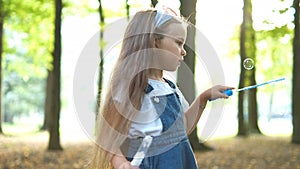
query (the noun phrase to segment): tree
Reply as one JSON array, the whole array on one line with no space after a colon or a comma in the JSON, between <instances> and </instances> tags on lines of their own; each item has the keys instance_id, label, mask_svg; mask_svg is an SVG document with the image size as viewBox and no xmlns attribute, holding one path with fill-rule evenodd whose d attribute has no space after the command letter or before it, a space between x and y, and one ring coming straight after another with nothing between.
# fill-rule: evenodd
<instances>
[{"instance_id":1,"label":"tree","mask_svg":"<svg viewBox=\"0 0 300 169\"><path fill-rule=\"evenodd\" d=\"M40 92L43 86L44 79L46 76L45 68L49 66L49 58L51 47L49 47L49 31L52 27L48 25L51 15L49 15L49 2L41 0L33 3L29 0L19 1L10 0L12 1L1 1L1 20L3 21L5 32L5 38L2 32L1 48L1 54L2 57L1 62L2 69L1 74L2 79L1 80L3 96L1 105L5 107L2 113L3 120L12 120L14 116L21 116L30 112L41 112L42 102L44 96L44 92ZM37 93L36 95L32 95L32 93ZM15 106L15 102L19 105ZM39 92L32 92L38 90ZM14 83L18 81L19 83Z\"/></svg>"},{"instance_id":2,"label":"tree","mask_svg":"<svg viewBox=\"0 0 300 169\"><path fill-rule=\"evenodd\" d=\"M243 21L241 26L240 35L240 55L241 59L240 68L241 72L240 73L239 88L243 88L243 87L256 84L255 76L255 72L256 68L254 67L250 70L245 70L244 63L245 59L250 58L255 62L256 49L255 40L255 32L253 28L252 11L252 4L251 0L244 0L243 17ZM257 96L256 97L257 89L253 89L245 92L239 92L238 99L238 117L239 121L238 130L238 135L246 135L250 132L257 133L261 133L258 127L258 123ZM245 113L248 113L248 119L245 118ZM245 103L245 99L247 103L247 109L245 109Z\"/></svg>"},{"instance_id":3,"label":"tree","mask_svg":"<svg viewBox=\"0 0 300 169\"><path fill-rule=\"evenodd\" d=\"M60 81L61 71L60 67L61 63L61 28L62 4L62 0L56 0L55 3L55 20L54 41L53 62L53 68L49 73L49 78L50 83L48 84L50 88L51 93L48 93L50 98L49 100L51 107L51 112L49 124L49 132L50 136L49 139L48 150L62 150L60 143L59 121L60 115Z\"/></svg>"},{"instance_id":4,"label":"tree","mask_svg":"<svg viewBox=\"0 0 300 169\"><path fill-rule=\"evenodd\" d=\"M3 98L1 98L1 106L6 107L0 114L1 122L7 120L12 121L13 117L25 115L31 112L42 112L41 108L43 107L42 99L44 96L44 92L41 92L44 84L44 79L46 76L46 69L49 65L52 48L50 44L52 39L49 32L53 27L49 25L49 21L53 15L49 14L53 8L50 2L42 0L33 2L29 0L19 1L12 0L10 1L4 1L0 0L1 22L1 69L1 85ZM5 36L4 38L3 29L5 29ZM18 106L15 106L17 101ZM31 93L37 93L34 95Z\"/></svg>"},{"instance_id":5,"label":"tree","mask_svg":"<svg viewBox=\"0 0 300 169\"><path fill-rule=\"evenodd\" d=\"M102 90L103 79L104 61L104 32L105 22L105 18L104 14L101 0L98 0L99 4L98 11L99 11L100 23L100 34L99 38L100 44L100 49L99 58L100 56L99 71L98 88L96 111L97 113L100 107L101 96Z\"/></svg>"},{"instance_id":6,"label":"tree","mask_svg":"<svg viewBox=\"0 0 300 169\"><path fill-rule=\"evenodd\" d=\"M151 3L154 8L158 2L158 0L151 0Z\"/></svg>"},{"instance_id":7,"label":"tree","mask_svg":"<svg viewBox=\"0 0 300 169\"><path fill-rule=\"evenodd\" d=\"M243 20L240 31L240 55L241 59L240 66L240 71L239 86L237 87L242 88L246 86L245 82L246 70L244 69L243 62L246 58L247 57L246 54L245 44L247 40L246 35L246 31L247 19L249 19L247 15L248 14L246 8L247 10L247 2L249 2L249 0L244 0L243 19ZM246 128L244 113L245 115L244 106L244 92L239 92L238 97L238 135L247 135L247 126Z\"/></svg>"},{"instance_id":8,"label":"tree","mask_svg":"<svg viewBox=\"0 0 300 169\"><path fill-rule=\"evenodd\" d=\"M126 12L127 20L129 20L130 14L130 6L128 0L126 0L125 7L126 5Z\"/></svg>"},{"instance_id":9,"label":"tree","mask_svg":"<svg viewBox=\"0 0 300 169\"><path fill-rule=\"evenodd\" d=\"M2 127L2 116L3 118L2 109L2 61L3 45L3 33L4 19L3 2L4 1L0 0L0 134L4 133L3 132Z\"/></svg>"},{"instance_id":10,"label":"tree","mask_svg":"<svg viewBox=\"0 0 300 169\"><path fill-rule=\"evenodd\" d=\"M300 4L299 0L294 0L293 3L293 8L295 9L294 20L295 29L294 27L293 51L294 59L293 66L293 73L292 102L293 130L292 139L292 143L295 143L300 144L300 78L299 74L300 70L300 10L299 8Z\"/></svg>"},{"instance_id":11,"label":"tree","mask_svg":"<svg viewBox=\"0 0 300 169\"><path fill-rule=\"evenodd\" d=\"M48 69L48 76L46 82L46 89L45 93L46 93L45 99L44 110L44 119L43 124L41 128L41 130L48 130L49 128L49 122L50 118L49 117L51 113L50 98L51 93L50 89L51 89L49 84L51 83L50 79L51 75L50 77L50 72Z\"/></svg>"},{"instance_id":12,"label":"tree","mask_svg":"<svg viewBox=\"0 0 300 169\"><path fill-rule=\"evenodd\" d=\"M275 77L285 77L289 79L292 77L292 46L292 38L282 41L287 37L293 37L292 30L287 25L292 22L287 20L287 23L281 27L277 27L271 30L264 30L256 31L256 44L266 44L266 46L257 51L257 54L263 62L257 62L256 64L257 70L259 74L264 76L265 81L269 80ZM269 108L265 109L268 113L268 118L278 110L278 104L274 104L273 101L276 96L275 91L284 90L287 88L293 88L289 86L284 86L276 85L276 87L272 86L261 88L259 92L266 93L270 93ZM267 61L270 66L264 66Z\"/></svg>"},{"instance_id":13,"label":"tree","mask_svg":"<svg viewBox=\"0 0 300 169\"><path fill-rule=\"evenodd\" d=\"M179 86L182 86L181 90L182 92L185 96L188 102L191 104L195 98L195 87L194 78L186 74L190 71L194 74L195 72L195 35L196 34L195 27L191 26L193 27L188 27L188 32L187 37L186 44L190 44L187 46L185 46L185 51L186 49L187 54L185 58L185 65L186 63L189 69L187 72L184 68L180 67L179 66L178 73L178 79L177 81ZM195 0L184 0L186 1L180 0L181 4L180 11L183 17L189 18L190 22L195 25L196 23L196 5L197 1ZM211 148L207 146L202 143L201 144L197 135L197 126L194 131L189 135L189 139L194 150L210 150Z\"/></svg>"},{"instance_id":14,"label":"tree","mask_svg":"<svg viewBox=\"0 0 300 169\"><path fill-rule=\"evenodd\" d=\"M189 76L185 75L188 73L181 67L179 67L178 72L178 79L177 81L179 86L182 86L181 89L182 92L185 96L190 105L191 104L195 98L195 88L194 77ZM195 73L195 51L192 49L195 49L195 31L193 27L189 27L186 42L190 46L185 46L185 49L187 54L185 58L185 63L193 74ZM195 25L196 24L196 20L195 16L190 14L194 14L196 10L196 0L189 0L185 1L181 0L181 4L180 11L182 15L182 16L187 18L191 15L190 19L190 22ZM198 150L200 149L198 136L197 135L197 128L195 128L195 129L189 136L190 141L193 148L193 149Z\"/></svg>"},{"instance_id":15,"label":"tree","mask_svg":"<svg viewBox=\"0 0 300 169\"><path fill-rule=\"evenodd\" d=\"M244 9L247 14L245 23L249 26L246 26L246 30L247 30L246 34L247 41L245 45L247 45L246 50L246 57L253 59L255 65L256 61L256 57L255 30L253 29L252 10L252 2L253 1L249 0L244 4L246 4L244 8ZM248 112L249 132L252 133L261 133L259 128L258 125L258 115L257 96L257 92L256 88L248 91ZM249 79L249 85L254 85L256 84L256 80L255 76L256 72L256 67L253 65L254 67L249 71L247 71Z\"/></svg>"}]
</instances>

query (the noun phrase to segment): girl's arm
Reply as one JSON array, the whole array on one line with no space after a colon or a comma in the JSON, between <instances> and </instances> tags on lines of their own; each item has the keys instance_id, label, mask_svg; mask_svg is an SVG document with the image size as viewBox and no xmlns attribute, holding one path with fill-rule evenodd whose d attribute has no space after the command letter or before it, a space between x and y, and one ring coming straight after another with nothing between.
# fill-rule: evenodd
<instances>
[{"instance_id":1,"label":"girl's arm","mask_svg":"<svg viewBox=\"0 0 300 169\"><path fill-rule=\"evenodd\" d=\"M208 100L212 98L216 99L219 98L226 98L227 100L228 96L222 92L229 89L233 89L233 87L229 87L225 86L217 85L205 91L196 98L189 108L185 113L185 125L187 133L190 134L195 128L202 114L202 113L206 106Z\"/></svg>"}]
</instances>

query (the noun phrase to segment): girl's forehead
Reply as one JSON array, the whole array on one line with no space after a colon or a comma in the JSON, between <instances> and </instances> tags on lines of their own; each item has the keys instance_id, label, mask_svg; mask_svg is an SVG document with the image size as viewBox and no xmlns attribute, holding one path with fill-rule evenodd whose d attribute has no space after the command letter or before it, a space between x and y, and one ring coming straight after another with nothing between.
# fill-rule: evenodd
<instances>
[{"instance_id":1,"label":"girl's forehead","mask_svg":"<svg viewBox=\"0 0 300 169\"><path fill-rule=\"evenodd\" d=\"M169 36L173 37L177 39L181 39L185 40L187 35L187 27L182 23L172 23L170 24L165 27L165 31L164 31L167 36Z\"/></svg>"}]
</instances>

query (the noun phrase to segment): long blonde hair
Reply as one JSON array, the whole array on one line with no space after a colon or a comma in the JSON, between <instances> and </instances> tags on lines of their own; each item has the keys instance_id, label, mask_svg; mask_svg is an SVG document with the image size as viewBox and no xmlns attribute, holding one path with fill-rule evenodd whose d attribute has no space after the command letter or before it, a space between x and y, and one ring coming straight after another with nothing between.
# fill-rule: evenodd
<instances>
[{"instance_id":1,"label":"long blonde hair","mask_svg":"<svg viewBox=\"0 0 300 169\"><path fill-rule=\"evenodd\" d=\"M163 34L168 30L164 30L165 25L172 23L182 23L182 20L172 18L167 21L163 26L157 27L154 22L157 11L151 9L149 10L137 12L130 21L126 29L123 40L120 54L112 73L110 81L108 84L106 96L100 108L96 123L96 142L97 146L95 154L91 164L91 168L112 169L111 161L113 154L120 154L119 147L127 137L131 122L134 120L140 109L148 82L148 79L152 69L151 63L155 54L151 49L155 48L155 39L163 38Z\"/></svg>"}]
</instances>

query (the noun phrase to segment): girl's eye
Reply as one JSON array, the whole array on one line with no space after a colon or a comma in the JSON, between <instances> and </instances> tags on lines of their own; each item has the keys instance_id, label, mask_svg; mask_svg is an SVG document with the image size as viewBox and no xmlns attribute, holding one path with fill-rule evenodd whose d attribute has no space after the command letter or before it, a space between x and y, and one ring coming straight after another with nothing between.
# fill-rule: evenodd
<instances>
[{"instance_id":1,"label":"girl's eye","mask_svg":"<svg viewBox=\"0 0 300 169\"><path fill-rule=\"evenodd\" d=\"M176 43L180 46L184 45L183 44L183 42L181 41L176 41Z\"/></svg>"}]
</instances>

